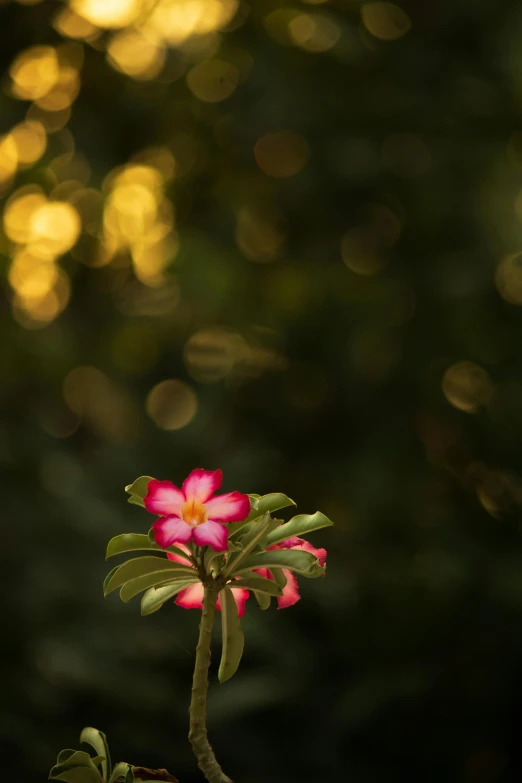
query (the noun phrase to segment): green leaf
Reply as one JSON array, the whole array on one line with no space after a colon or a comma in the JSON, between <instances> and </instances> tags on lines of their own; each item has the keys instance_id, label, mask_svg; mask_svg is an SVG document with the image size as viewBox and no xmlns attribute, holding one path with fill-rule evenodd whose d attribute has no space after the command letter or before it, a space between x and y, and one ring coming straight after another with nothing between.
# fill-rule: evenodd
<instances>
[{"instance_id":1,"label":"green leaf","mask_svg":"<svg viewBox=\"0 0 522 783\"><path fill-rule=\"evenodd\" d=\"M104 587L104 592L105 596L117 588L129 581L145 575L157 572L168 571L172 571L172 579L179 575L184 574L192 577L194 569L188 566L185 566L162 557L144 556L127 561L112 571L105 580Z\"/></svg>"},{"instance_id":2,"label":"green leaf","mask_svg":"<svg viewBox=\"0 0 522 783\"><path fill-rule=\"evenodd\" d=\"M242 549L238 552L234 553L228 560L227 564L223 572L225 576L230 576L237 567L254 548L259 541L264 537L271 526L272 519L267 511L258 521L253 523L252 527L245 535L241 542Z\"/></svg>"},{"instance_id":3,"label":"green leaf","mask_svg":"<svg viewBox=\"0 0 522 783\"><path fill-rule=\"evenodd\" d=\"M272 531L273 531L277 528L282 524L282 520L278 519L271 518L270 522L265 531L265 535L258 541L253 551L263 551L268 545L268 537ZM239 541L242 545L243 540Z\"/></svg>"},{"instance_id":4,"label":"green leaf","mask_svg":"<svg viewBox=\"0 0 522 783\"><path fill-rule=\"evenodd\" d=\"M278 567L290 569L303 576L310 578L318 577L325 573L325 567L319 566L318 560L311 554L302 550L274 550L255 554L242 561L234 573L236 575L255 568L269 568Z\"/></svg>"},{"instance_id":5,"label":"green leaf","mask_svg":"<svg viewBox=\"0 0 522 783\"><path fill-rule=\"evenodd\" d=\"M249 528L251 522L262 516L267 512L273 512L291 505L296 505L295 502L282 493L272 493L264 496L254 495L249 495L251 503L251 510L249 515L245 521L238 523L231 523L228 525L229 533L229 539L234 539L238 537L240 533L244 532L245 528Z\"/></svg>"},{"instance_id":6,"label":"green leaf","mask_svg":"<svg viewBox=\"0 0 522 783\"><path fill-rule=\"evenodd\" d=\"M271 596L263 592L254 591L254 596L258 605L261 610L266 610L270 607L271 601Z\"/></svg>"},{"instance_id":7,"label":"green leaf","mask_svg":"<svg viewBox=\"0 0 522 783\"><path fill-rule=\"evenodd\" d=\"M79 766L68 769L61 772L55 771L55 767L51 771L49 779L65 781L67 783L104 783L100 773L97 769L91 769L87 767Z\"/></svg>"},{"instance_id":8,"label":"green leaf","mask_svg":"<svg viewBox=\"0 0 522 783\"><path fill-rule=\"evenodd\" d=\"M235 588L242 588L254 591L259 591L267 594L271 596L277 596L282 595L282 589L273 581L258 575L253 574L232 582L228 586Z\"/></svg>"},{"instance_id":9,"label":"green leaf","mask_svg":"<svg viewBox=\"0 0 522 783\"><path fill-rule=\"evenodd\" d=\"M221 605L222 627L222 653L218 676L220 683L224 682L233 676L239 665L243 651L244 643L244 637L241 628L235 599L229 587L225 587L220 593Z\"/></svg>"},{"instance_id":10,"label":"green leaf","mask_svg":"<svg viewBox=\"0 0 522 783\"><path fill-rule=\"evenodd\" d=\"M154 541L151 542L147 534L121 534L111 539L107 546L106 559L113 556L128 552L142 550L154 550L158 551L160 549Z\"/></svg>"},{"instance_id":11,"label":"green leaf","mask_svg":"<svg viewBox=\"0 0 522 783\"><path fill-rule=\"evenodd\" d=\"M57 757L57 766L65 764L65 763L76 751L72 749L65 749L61 751L60 752Z\"/></svg>"},{"instance_id":12,"label":"green leaf","mask_svg":"<svg viewBox=\"0 0 522 783\"><path fill-rule=\"evenodd\" d=\"M270 571L275 582L282 590L287 584L287 579L281 568L273 567Z\"/></svg>"},{"instance_id":13,"label":"green leaf","mask_svg":"<svg viewBox=\"0 0 522 783\"><path fill-rule=\"evenodd\" d=\"M85 751L62 751L59 755L59 759L64 761L52 767L49 775L49 779L63 780L69 783L103 783L103 779L101 774L96 765L105 759L101 756L96 756L93 760Z\"/></svg>"},{"instance_id":14,"label":"green leaf","mask_svg":"<svg viewBox=\"0 0 522 783\"><path fill-rule=\"evenodd\" d=\"M129 772L133 776L129 778L129 783L132 783L134 780L134 775L132 769L132 765L125 762L119 762L114 768L111 776L108 783L127 783L127 776Z\"/></svg>"},{"instance_id":15,"label":"green leaf","mask_svg":"<svg viewBox=\"0 0 522 783\"><path fill-rule=\"evenodd\" d=\"M125 487L125 491L131 495L127 502L143 507L145 507L143 499L147 493L149 481L154 480L149 476L141 476L131 484Z\"/></svg>"},{"instance_id":16,"label":"green leaf","mask_svg":"<svg viewBox=\"0 0 522 783\"><path fill-rule=\"evenodd\" d=\"M80 751L67 749L60 752L57 760L58 762L56 766L68 767L79 766L84 766L92 768L93 764L91 757L86 751Z\"/></svg>"},{"instance_id":17,"label":"green leaf","mask_svg":"<svg viewBox=\"0 0 522 783\"><path fill-rule=\"evenodd\" d=\"M85 727L80 734L80 742L89 744L96 752L100 756L104 757L104 761L102 763L102 773L104 780L108 780L111 773L111 762L109 749L107 739L104 733L93 727Z\"/></svg>"},{"instance_id":18,"label":"green leaf","mask_svg":"<svg viewBox=\"0 0 522 783\"><path fill-rule=\"evenodd\" d=\"M92 764L93 763L96 767L100 767L103 762L105 762L106 758L105 756L98 755L91 757Z\"/></svg>"},{"instance_id":19,"label":"green leaf","mask_svg":"<svg viewBox=\"0 0 522 783\"><path fill-rule=\"evenodd\" d=\"M156 586L166 586L166 583L171 583L178 581L186 581L185 575L181 576L177 581L171 570L156 572L142 576L125 583L121 588L120 593L121 600L126 603L141 592ZM196 578L191 581L197 581L197 576Z\"/></svg>"},{"instance_id":20,"label":"green leaf","mask_svg":"<svg viewBox=\"0 0 522 783\"><path fill-rule=\"evenodd\" d=\"M119 564L111 569L111 570L107 575L104 580L103 584L103 588L104 596L108 595L107 594L107 587L111 580L114 576L121 566L123 564Z\"/></svg>"},{"instance_id":21,"label":"green leaf","mask_svg":"<svg viewBox=\"0 0 522 783\"><path fill-rule=\"evenodd\" d=\"M145 505L142 499L135 495L133 495L128 498L127 502L131 504L136 505L142 508L145 508Z\"/></svg>"},{"instance_id":22,"label":"green leaf","mask_svg":"<svg viewBox=\"0 0 522 783\"><path fill-rule=\"evenodd\" d=\"M286 523L273 530L268 536L267 545L273 545L292 537L304 535L319 529L332 526L334 523L318 510L315 514L311 515L300 514L294 517Z\"/></svg>"},{"instance_id":23,"label":"green leaf","mask_svg":"<svg viewBox=\"0 0 522 783\"><path fill-rule=\"evenodd\" d=\"M184 580L179 580L174 583L160 587L149 589L142 598L141 605L141 614L144 616L151 614L160 609L163 604L175 596L183 589L192 585L200 580L196 577Z\"/></svg>"},{"instance_id":24,"label":"green leaf","mask_svg":"<svg viewBox=\"0 0 522 783\"><path fill-rule=\"evenodd\" d=\"M106 559L113 556L132 551L149 550L160 552L171 552L186 558L190 557L187 553L175 546L163 548L158 546L154 540L152 531L148 534L121 534L111 539L107 547Z\"/></svg>"},{"instance_id":25,"label":"green leaf","mask_svg":"<svg viewBox=\"0 0 522 783\"><path fill-rule=\"evenodd\" d=\"M292 505L296 506L296 503L291 499L282 493L272 493L256 498L252 505L256 507L251 509L250 519L253 519L267 512L271 513L281 509Z\"/></svg>"}]
</instances>

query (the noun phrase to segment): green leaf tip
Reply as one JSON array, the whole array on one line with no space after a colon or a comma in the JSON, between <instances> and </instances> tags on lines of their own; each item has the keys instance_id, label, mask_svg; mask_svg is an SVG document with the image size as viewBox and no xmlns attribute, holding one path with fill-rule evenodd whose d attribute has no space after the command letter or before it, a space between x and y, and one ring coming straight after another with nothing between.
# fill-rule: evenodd
<instances>
[{"instance_id":1,"label":"green leaf tip","mask_svg":"<svg viewBox=\"0 0 522 783\"><path fill-rule=\"evenodd\" d=\"M251 500L251 512L249 516L249 520L268 512L274 512L292 505L296 506L296 502L283 493L271 493L263 496L250 496Z\"/></svg>"},{"instance_id":2,"label":"green leaf tip","mask_svg":"<svg viewBox=\"0 0 522 783\"><path fill-rule=\"evenodd\" d=\"M106 559L116 555L132 551L149 550L159 551L160 548L155 543L147 534L122 534L112 538L107 545Z\"/></svg>"},{"instance_id":3,"label":"green leaf tip","mask_svg":"<svg viewBox=\"0 0 522 783\"><path fill-rule=\"evenodd\" d=\"M141 476L134 481L133 483L126 486L125 491L131 496L128 500L129 503L145 507L143 500L147 492L149 482L154 478L149 476Z\"/></svg>"},{"instance_id":4,"label":"green leaf tip","mask_svg":"<svg viewBox=\"0 0 522 783\"><path fill-rule=\"evenodd\" d=\"M141 613L144 617L157 611L169 600L175 597L183 589L192 585L199 581L198 576L190 578L181 578L173 582L160 586L153 587L146 591L143 596L141 602Z\"/></svg>"},{"instance_id":5,"label":"green leaf tip","mask_svg":"<svg viewBox=\"0 0 522 783\"><path fill-rule=\"evenodd\" d=\"M189 566L185 566L162 557L144 556L129 560L112 570L106 578L104 585L104 595L106 596L111 592L119 587L122 587L127 583L147 575L158 574L158 582L161 580L166 581L165 572L169 572L171 580L175 580L178 576L184 575L190 577L194 577L194 569ZM147 587L151 587L150 583Z\"/></svg>"},{"instance_id":6,"label":"green leaf tip","mask_svg":"<svg viewBox=\"0 0 522 783\"><path fill-rule=\"evenodd\" d=\"M267 539L267 545L271 546L292 537L305 535L317 530L328 527L333 526L333 522L321 512L318 511L311 515L301 514L294 517L290 520L269 533Z\"/></svg>"},{"instance_id":7,"label":"green leaf tip","mask_svg":"<svg viewBox=\"0 0 522 783\"><path fill-rule=\"evenodd\" d=\"M251 574L232 582L228 585L233 588L243 588L251 591L264 593L270 596L279 596L283 593L282 589L276 582L256 574Z\"/></svg>"},{"instance_id":8,"label":"green leaf tip","mask_svg":"<svg viewBox=\"0 0 522 783\"><path fill-rule=\"evenodd\" d=\"M254 569L261 568L271 568L276 567L289 569L305 577L314 578L325 574L325 566L320 566L316 556L302 550L282 549L262 552L251 555L241 562L235 572L235 576Z\"/></svg>"}]
</instances>

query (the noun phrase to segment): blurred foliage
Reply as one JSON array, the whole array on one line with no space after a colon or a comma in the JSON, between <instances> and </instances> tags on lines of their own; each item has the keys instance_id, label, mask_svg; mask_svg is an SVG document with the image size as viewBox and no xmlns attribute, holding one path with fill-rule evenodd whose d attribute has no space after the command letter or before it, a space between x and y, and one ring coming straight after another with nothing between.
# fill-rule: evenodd
<instances>
[{"instance_id":1,"label":"blurred foliage","mask_svg":"<svg viewBox=\"0 0 522 783\"><path fill-rule=\"evenodd\" d=\"M60 747L74 746L80 727L90 723L109 732L116 757L153 768L168 766L183 783L199 780L185 734L197 614L172 607L143 619L136 604L102 599L105 544L117 532L147 532L144 511L126 504L123 487L141 473L176 481L195 467L223 468L226 488L253 493L285 489L304 511L320 508L337 523L319 542L329 549L328 578L302 585L303 601L287 612L260 613L250 605L245 618L245 655L240 676L211 690L210 732L223 767L241 783L417 781L480 783L521 780L519 734L522 710L522 544L519 520L522 497L522 236L522 14L519 3L461 0L381 2L355 0L92 0L4 2L0 4L2 70L0 148L2 309L0 458L4 522L2 740L5 779L43 780Z\"/></svg>"}]
</instances>

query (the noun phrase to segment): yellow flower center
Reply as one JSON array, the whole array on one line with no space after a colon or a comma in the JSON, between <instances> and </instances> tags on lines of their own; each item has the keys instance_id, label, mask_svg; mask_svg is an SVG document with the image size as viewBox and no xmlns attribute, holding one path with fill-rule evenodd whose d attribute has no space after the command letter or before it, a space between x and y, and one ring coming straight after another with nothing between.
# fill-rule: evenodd
<instances>
[{"instance_id":1,"label":"yellow flower center","mask_svg":"<svg viewBox=\"0 0 522 783\"><path fill-rule=\"evenodd\" d=\"M192 527L195 527L207 521L208 513L204 505L195 500L190 500L183 505L182 512L182 517L184 521Z\"/></svg>"}]
</instances>

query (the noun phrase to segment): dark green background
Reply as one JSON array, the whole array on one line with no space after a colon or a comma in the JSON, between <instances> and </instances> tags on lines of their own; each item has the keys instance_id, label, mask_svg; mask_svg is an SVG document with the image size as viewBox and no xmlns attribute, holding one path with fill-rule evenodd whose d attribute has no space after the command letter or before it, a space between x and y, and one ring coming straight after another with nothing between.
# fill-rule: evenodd
<instances>
[{"instance_id":1,"label":"dark green background","mask_svg":"<svg viewBox=\"0 0 522 783\"><path fill-rule=\"evenodd\" d=\"M12 319L7 281L1 290L0 395L3 419L0 429L2 520L2 777L31 783L45 779L59 749L76 746L84 724L106 730L116 759L169 768L184 783L201 780L186 741L188 700L198 615L172 606L143 619L137 603L102 598L105 544L116 533L147 530L147 513L125 503L124 485L143 473L180 482L193 467L224 470L224 489L257 492L284 491L307 513L321 508L337 525L310 538L328 549L328 576L302 584L303 601L288 611L260 613L250 600L244 622L247 649L238 675L221 687L213 675L209 722L212 743L226 771L239 783L384 783L404 781L483 783L520 780L522 725L522 537L519 523L522 419L522 311L498 295L495 268L503 255L521 250L522 228L513 207L521 185L520 156L507 152L522 124L522 11L516 0L417 0L401 4L412 20L412 31L396 42L377 41L361 29L360 2L340 0L316 7L289 1L288 6L327 13L342 27L342 41L328 53L312 54L273 42L261 22L277 1L253 0L246 23L223 36L222 57L235 47L251 52L254 67L245 83L224 103L203 104L190 93L183 77L169 85L137 83L109 68L102 53L87 46L82 87L68 127L93 170L92 186L98 187L108 172L151 143L168 145L174 133L185 132L199 145L200 165L168 192L177 209L181 251L168 273L180 288L179 304L166 314L125 316L112 292L112 269L91 269L67 257L61 261L74 280L71 304L55 322L37 332L24 329ZM182 355L188 338L203 327L230 327L252 345L277 351L280 366L203 385L190 378ZM117 439L84 423L69 438L53 438L41 424L68 418L61 387L69 371L85 364L101 369L127 401ZM401 238L386 254L387 264L377 276L359 276L342 264L340 240L374 202L388 204L403 224ZM234 210L258 192L286 218L287 244L280 258L265 265L244 259L234 242ZM49 21L59 5L50 1L34 7L0 5L0 54L5 71L16 54L32 44L60 42ZM180 378L195 388L201 406L193 423L175 433L161 430L145 415L145 395L165 378ZM252 151L258 137L288 128L307 138L312 156L300 175L272 180L258 170ZM495 388L490 404L471 415L451 407L440 388L446 368L460 360L474 361L489 373ZM382 150L388 136L399 133L417 134L430 152L430 167L420 176L398 176L385 163ZM142 370L126 373L114 363L114 340L130 325L147 336ZM3 95L0 100L1 131L22 119L27 105ZM493 476L494 513L488 513L477 496L484 477ZM46 158L27 177L37 180Z\"/></svg>"}]
</instances>

